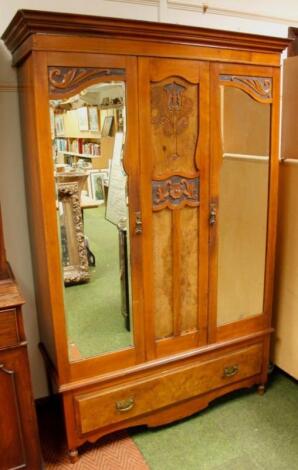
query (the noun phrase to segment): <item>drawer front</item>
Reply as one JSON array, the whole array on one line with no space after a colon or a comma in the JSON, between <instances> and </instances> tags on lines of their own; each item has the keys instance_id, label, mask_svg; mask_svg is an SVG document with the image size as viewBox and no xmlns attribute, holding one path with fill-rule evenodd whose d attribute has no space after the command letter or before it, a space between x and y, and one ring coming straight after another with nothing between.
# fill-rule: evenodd
<instances>
[{"instance_id":1,"label":"drawer front","mask_svg":"<svg viewBox=\"0 0 298 470\"><path fill-rule=\"evenodd\" d=\"M19 338L17 324L16 309L9 309L0 311L0 348L10 346L12 346L19 343Z\"/></svg>"},{"instance_id":2,"label":"drawer front","mask_svg":"<svg viewBox=\"0 0 298 470\"><path fill-rule=\"evenodd\" d=\"M84 434L95 430L101 427L150 412L199 395L234 382L259 374L261 371L263 344L257 344L203 363L189 365L155 375L137 382L108 389L104 391L81 394L74 397L76 411L81 433Z\"/></svg>"}]
</instances>

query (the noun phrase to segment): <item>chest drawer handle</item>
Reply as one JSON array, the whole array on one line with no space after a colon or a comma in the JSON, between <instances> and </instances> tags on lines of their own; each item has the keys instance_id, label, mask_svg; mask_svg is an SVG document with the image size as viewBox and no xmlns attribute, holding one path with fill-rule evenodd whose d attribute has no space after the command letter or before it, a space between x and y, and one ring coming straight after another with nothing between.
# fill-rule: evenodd
<instances>
[{"instance_id":1,"label":"chest drawer handle","mask_svg":"<svg viewBox=\"0 0 298 470\"><path fill-rule=\"evenodd\" d=\"M117 411L120 412L126 412L130 410L134 407L135 403L134 399L132 398L128 398L128 399L116 401L115 406Z\"/></svg>"},{"instance_id":2,"label":"chest drawer handle","mask_svg":"<svg viewBox=\"0 0 298 470\"><path fill-rule=\"evenodd\" d=\"M232 365L234 366L229 366L224 368L224 377L231 377L235 375L239 372L239 366L237 365Z\"/></svg>"}]
</instances>

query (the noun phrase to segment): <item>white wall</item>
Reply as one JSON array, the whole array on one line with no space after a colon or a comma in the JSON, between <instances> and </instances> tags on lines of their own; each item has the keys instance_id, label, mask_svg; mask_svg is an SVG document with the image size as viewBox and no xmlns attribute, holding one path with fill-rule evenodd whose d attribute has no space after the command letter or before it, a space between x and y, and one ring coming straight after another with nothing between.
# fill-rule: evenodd
<instances>
[{"instance_id":1,"label":"white wall","mask_svg":"<svg viewBox=\"0 0 298 470\"><path fill-rule=\"evenodd\" d=\"M0 33L2 33L18 9L33 9L110 16L168 22L286 37L288 26L298 26L298 0L249 0L218 0L201 2L194 0L95 0L86 3L81 0L0 0ZM24 308L25 325L28 341L34 393L36 398L47 394L45 378L42 362L37 347L39 341L36 310L34 298L34 290L24 188L20 128L18 108L16 76L10 65L10 56L2 43L0 43L0 150L0 199L2 208L7 255L27 302ZM208 6L204 13L203 4Z\"/></svg>"}]
</instances>

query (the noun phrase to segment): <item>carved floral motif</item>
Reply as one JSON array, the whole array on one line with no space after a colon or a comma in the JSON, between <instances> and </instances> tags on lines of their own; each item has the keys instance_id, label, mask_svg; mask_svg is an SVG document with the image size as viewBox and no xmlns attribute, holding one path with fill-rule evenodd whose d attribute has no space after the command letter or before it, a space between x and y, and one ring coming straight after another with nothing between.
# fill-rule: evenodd
<instances>
[{"instance_id":1,"label":"carved floral motif","mask_svg":"<svg viewBox=\"0 0 298 470\"><path fill-rule=\"evenodd\" d=\"M78 86L87 81L95 78L106 77L118 75L124 75L125 70L120 68L103 69L95 68L84 68L62 67L49 67L49 87L51 93L60 94L70 91L74 89Z\"/></svg>"},{"instance_id":2,"label":"carved floral motif","mask_svg":"<svg viewBox=\"0 0 298 470\"><path fill-rule=\"evenodd\" d=\"M84 235L80 202L80 196L78 182L60 182L58 185L58 200L65 204L70 200L72 211L72 226L67 228L70 230L74 230L75 236L77 243L77 249L79 260L79 266L75 265L71 265L64 268L64 280L65 284L72 284L84 282L89 280L88 262L85 244L85 239Z\"/></svg>"},{"instance_id":3,"label":"carved floral motif","mask_svg":"<svg viewBox=\"0 0 298 470\"><path fill-rule=\"evenodd\" d=\"M168 207L173 209L182 207L186 205L195 207L199 205L199 177L193 178L187 178L179 176L173 176L165 180L158 181L154 180L152 182L152 188L153 210L159 210Z\"/></svg>"},{"instance_id":4,"label":"carved floral motif","mask_svg":"<svg viewBox=\"0 0 298 470\"><path fill-rule=\"evenodd\" d=\"M260 77L243 76L229 75L221 75L220 80L233 83L242 85L242 87L246 88L251 91L258 95L259 97L263 98L272 99L272 78Z\"/></svg>"},{"instance_id":5,"label":"carved floral motif","mask_svg":"<svg viewBox=\"0 0 298 470\"><path fill-rule=\"evenodd\" d=\"M193 109L193 101L185 95L186 87L173 81L165 85L159 86L153 86L151 90L152 123L155 129L162 128L165 136L172 137L176 140L176 151L169 157L173 160L180 158L177 149L177 137L187 129L189 124L189 117Z\"/></svg>"}]
</instances>

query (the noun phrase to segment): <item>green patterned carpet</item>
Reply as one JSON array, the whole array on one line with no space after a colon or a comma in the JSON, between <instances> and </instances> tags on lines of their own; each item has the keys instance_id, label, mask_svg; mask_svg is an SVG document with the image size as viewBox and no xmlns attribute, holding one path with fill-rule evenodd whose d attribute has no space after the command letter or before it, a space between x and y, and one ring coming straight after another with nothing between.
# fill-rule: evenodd
<instances>
[{"instance_id":1,"label":"green patterned carpet","mask_svg":"<svg viewBox=\"0 0 298 470\"><path fill-rule=\"evenodd\" d=\"M298 470L298 387L297 382L285 375L277 372L271 377L269 387L264 396L260 397L256 392L256 389L236 392L220 399L215 402L207 409L192 417L174 424L155 429L147 429L131 433L134 440L143 454L151 470Z\"/></svg>"},{"instance_id":2,"label":"green patterned carpet","mask_svg":"<svg viewBox=\"0 0 298 470\"><path fill-rule=\"evenodd\" d=\"M89 240L89 245L96 258L96 268L90 267L91 278L88 283L65 288L65 300L67 316L68 335L70 342L74 342L83 358L127 347L131 344L131 335L125 328L123 318L121 314L120 291L119 262L118 231L116 227L105 219L104 214L105 208L103 204L95 209L88 209L84 211L84 223L85 233Z\"/></svg>"}]
</instances>

